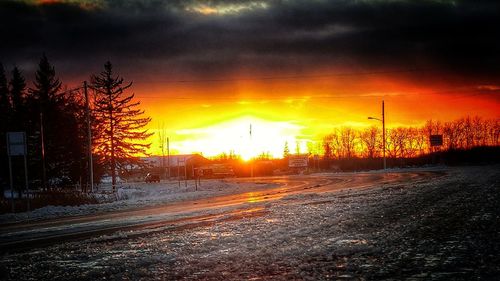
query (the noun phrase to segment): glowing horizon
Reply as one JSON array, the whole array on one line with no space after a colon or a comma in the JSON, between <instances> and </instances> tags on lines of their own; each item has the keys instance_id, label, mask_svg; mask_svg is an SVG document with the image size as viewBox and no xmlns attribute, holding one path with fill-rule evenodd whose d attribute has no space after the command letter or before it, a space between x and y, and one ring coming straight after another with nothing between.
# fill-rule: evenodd
<instances>
[{"instance_id":1,"label":"glowing horizon","mask_svg":"<svg viewBox=\"0 0 500 281\"><path fill-rule=\"evenodd\" d=\"M7 69L17 65L27 74L28 81L33 81L39 56L46 54L63 83L78 84L99 72L106 61L112 62L117 75L135 83L129 91L135 93L147 115L154 119L148 127L153 132L163 123L172 142L172 150L184 153L201 152L208 156L233 150L245 158L267 152L278 158L286 140L293 152L298 141L302 151L313 146L334 128L343 126L362 127L375 124L366 117L380 115L380 103L384 98L387 108L387 127L419 126L429 119L448 121L469 115L487 118L500 118L500 76L497 28L499 3L476 1L472 6L471 1L398 1L388 0L366 1L163 1L51 0L14 0L0 2L4 17L0 17L6 39L2 45L4 56L0 60ZM256 130L265 130L270 137L270 147L261 147L256 143L251 153L239 137L253 119ZM158 142L153 136L150 153L158 154ZM283 131L283 126L293 126L293 131Z\"/></svg>"},{"instance_id":2,"label":"glowing horizon","mask_svg":"<svg viewBox=\"0 0 500 281\"><path fill-rule=\"evenodd\" d=\"M494 97L477 95L474 91L478 89L485 90L486 86L476 85L465 88L456 88L449 93L450 86L440 85L429 88L420 87L401 79L357 79L357 84L350 80L329 81L299 81L258 82L238 81L238 86L218 85L211 85L209 90L199 85L161 85L156 88L138 83L136 94L147 114L154 119L147 127L156 133L162 123L170 141L171 154L201 153L208 158L231 152L247 160L267 152L271 157L278 158L282 157L285 141L291 153L295 153L297 144L302 153L312 150L318 153L322 138L336 128L347 127L359 128L381 125L376 121L367 119L368 116L381 117L381 101L385 99L387 128L398 127L414 127L421 126L428 120L451 121L460 117L478 115L484 118L499 118L500 106ZM152 144L150 152L155 155L160 154L158 137L154 136L149 140ZM250 136L250 123L252 127L252 140ZM165 93L179 93L174 95Z\"/></svg>"}]
</instances>

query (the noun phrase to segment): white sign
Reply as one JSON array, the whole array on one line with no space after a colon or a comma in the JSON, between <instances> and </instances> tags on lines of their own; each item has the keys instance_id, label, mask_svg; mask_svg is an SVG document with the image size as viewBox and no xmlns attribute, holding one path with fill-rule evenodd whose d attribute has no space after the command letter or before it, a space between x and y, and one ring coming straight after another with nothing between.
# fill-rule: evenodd
<instances>
[{"instance_id":1,"label":"white sign","mask_svg":"<svg viewBox=\"0 0 500 281\"><path fill-rule=\"evenodd\" d=\"M290 155L289 158L289 167L292 168L308 167L308 155Z\"/></svg>"},{"instance_id":2,"label":"white sign","mask_svg":"<svg viewBox=\"0 0 500 281\"><path fill-rule=\"evenodd\" d=\"M25 132L7 132L7 152L9 156L22 156L26 154L26 141Z\"/></svg>"}]
</instances>

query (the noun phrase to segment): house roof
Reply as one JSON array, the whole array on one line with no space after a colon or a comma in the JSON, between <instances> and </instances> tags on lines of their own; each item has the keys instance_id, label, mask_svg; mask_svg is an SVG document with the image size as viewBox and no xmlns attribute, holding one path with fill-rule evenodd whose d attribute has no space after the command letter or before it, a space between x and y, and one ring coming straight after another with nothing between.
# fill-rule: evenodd
<instances>
[{"instance_id":1,"label":"house roof","mask_svg":"<svg viewBox=\"0 0 500 281\"><path fill-rule=\"evenodd\" d=\"M155 166L161 166L162 162L162 157L164 160L164 165L167 166L173 167L180 166L184 166L186 161L186 163L190 164L193 162L208 162L209 160L199 154L176 154L178 155L162 156L152 156L145 158L146 161L151 164Z\"/></svg>"}]
</instances>

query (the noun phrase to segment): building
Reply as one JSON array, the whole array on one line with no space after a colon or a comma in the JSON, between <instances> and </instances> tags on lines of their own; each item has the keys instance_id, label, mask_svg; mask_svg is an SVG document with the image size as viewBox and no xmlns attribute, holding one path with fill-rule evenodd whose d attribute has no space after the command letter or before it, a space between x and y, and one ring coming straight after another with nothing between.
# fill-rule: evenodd
<instances>
[{"instance_id":1,"label":"building","mask_svg":"<svg viewBox=\"0 0 500 281\"><path fill-rule=\"evenodd\" d=\"M145 160L151 167L159 169L165 177L170 178L174 177L175 178L179 177L184 178L187 176L187 178L193 178L195 174L195 170L202 166L207 165L211 161L199 154L177 154L179 155L161 156L155 156L147 157Z\"/></svg>"}]
</instances>

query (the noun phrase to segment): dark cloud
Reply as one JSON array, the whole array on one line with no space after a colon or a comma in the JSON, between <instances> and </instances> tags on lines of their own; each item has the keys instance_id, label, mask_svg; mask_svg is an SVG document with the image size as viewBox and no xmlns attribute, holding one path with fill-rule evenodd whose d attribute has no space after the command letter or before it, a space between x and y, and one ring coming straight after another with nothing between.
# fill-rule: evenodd
<instances>
[{"instance_id":1,"label":"dark cloud","mask_svg":"<svg viewBox=\"0 0 500 281\"><path fill-rule=\"evenodd\" d=\"M0 33L3 39L0 45L0 60L7 64L30 65L35 63L44 51L56 65L72 78L99 70L104 60L110 59L127 73L139 77L151 72L169 77L177 77L190 74L219 76L241 70L271 73L279 71L294 73L318 68L345 69L437 68L460 77L474 77L489 81L500 75L500 5L497 1L313 1L307 0L287 1L86 1L86 5L71 3L38 5L15 1L1 1L0 6ZM200 11L213 14L204 15Z\"/></svg>"}]
</instances>

